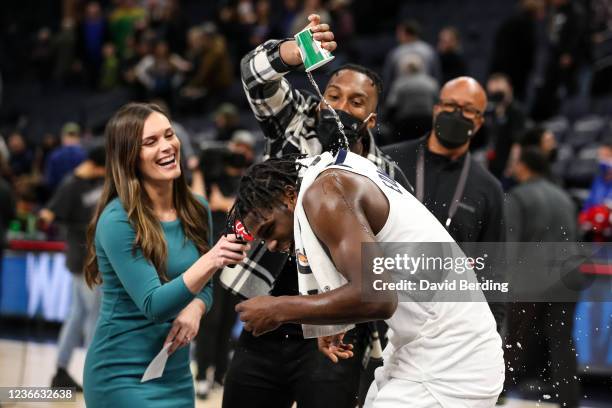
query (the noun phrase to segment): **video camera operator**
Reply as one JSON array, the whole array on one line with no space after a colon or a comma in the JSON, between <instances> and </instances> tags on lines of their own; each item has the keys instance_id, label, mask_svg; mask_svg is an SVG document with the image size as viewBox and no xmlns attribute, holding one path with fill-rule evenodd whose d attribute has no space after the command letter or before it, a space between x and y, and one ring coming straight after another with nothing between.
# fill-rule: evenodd
<instances>
[{"instance_id":1,"label":"video camera operator","mask_svg":"<svg viewBox=\"0 0 612 408\"><path fill-rule=\"evenodd\" d=\"M232 207L240 179L245 170L253 163L255 157L254 148L254 139L249 131L239 130L234 132L229 142L211 145L202 149L200 160L200 168L203 174L205 188L212 214L213 234L215 242L224 231L227 211ZM229 291L222 288L218 282L218 274L213 278L215 287L213 294L215 306L201 323L201 330L202 336L197 336L196 351L197 355L198 371L196 378L196 390L197 398L205 399L215 383L222 384L229 361L230 334L236 318L235 306L239 299ZM210 378L206 376L207 370L210 366L214 367L214 377Z\"/></svg>"}]
</instances>

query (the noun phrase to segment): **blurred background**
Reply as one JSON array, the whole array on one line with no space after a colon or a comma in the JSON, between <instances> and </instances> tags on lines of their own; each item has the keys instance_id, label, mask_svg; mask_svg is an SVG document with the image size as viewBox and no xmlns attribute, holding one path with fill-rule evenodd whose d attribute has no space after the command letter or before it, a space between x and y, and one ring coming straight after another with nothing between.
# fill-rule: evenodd
<instances>
[{"instance_id":1,"label":"blurred background","mask_svg":"<svg viewBox=\"0 0 612 408\"><path fill-rule=\"evenodd\" d=\"M53 360L58 332L72 299L70 284L71 276L65 266L66 228L39 215L66 174L73 171L103 140L104 127L111 114L128 101L155 101L166 106L182 143L184 166L189 174L199 168L204 170L208 195L221 224L243 170L263 155L264 139L244 95L239 70L241 57L267 39L291 37L307 24L307 15L317 12L332 28L338 44L334 61L313 73L322 88L330 71L345 62L358 63L374 69L384 78L384 97L379 104L379 123L374 133L379 146L422 136L431 128L431 112L441 85L459 75L473 76L486 88L489 98L485 126L472 141L473 154L498 178L506 190L514 186L510 171L518 145L541 147L553 168L553 179L569 193L581 211L575 215L584 241L610 242L612 235L612 0L374 0L226 0L222 1L172 0L3 0L0 4L0 232L5 249L0 263L0 385L49 385L56 367L28 372L28 367L39 364L32 356ZM576 308L574 335L585 406L612 406L612 304L579 302ZM589 272L597 275L597 288L609 288L612 273L608 263ZM314 93L303 71L286 75L295 87ZM516 391L521 398L538 400L532 384ZM545 356L545 347L523 351L535 359ZM79 357L71 365L70 372L80 381ZM220 318L233 325L236 317L230 309ZM220 407L219 392L205 403ZM399 58L392 57L400 49L412 49ZM18 364L14 373L5 371L9 364ZM231 336L224 340L228 345L227 357L231 352Z\"/></svg>"}]
</instances>

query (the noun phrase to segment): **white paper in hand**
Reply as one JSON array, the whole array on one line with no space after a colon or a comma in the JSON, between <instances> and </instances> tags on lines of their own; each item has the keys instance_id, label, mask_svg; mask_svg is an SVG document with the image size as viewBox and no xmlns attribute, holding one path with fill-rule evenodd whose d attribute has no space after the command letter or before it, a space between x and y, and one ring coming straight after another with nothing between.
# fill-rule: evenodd
<instances>
[{"instance_id":1,"label":"white paper in hand","mask_svg":"<svg viewBox=\"0 0 612 408\"><path fill-rule=\"evenodd\" d=\"M141 383L161 377L163 374L168 357L168 348L173 344L170 342L165 345L157 355L151 362L147 368L141 380Z\"/></svg>"}]
</instances>

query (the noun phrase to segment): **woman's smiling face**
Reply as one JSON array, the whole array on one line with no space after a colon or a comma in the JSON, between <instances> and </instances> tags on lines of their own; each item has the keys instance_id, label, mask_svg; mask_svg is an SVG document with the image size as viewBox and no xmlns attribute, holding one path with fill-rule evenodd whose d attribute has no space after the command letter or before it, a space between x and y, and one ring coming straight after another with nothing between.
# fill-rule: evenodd
<instances>
[{"instance_id":1,"label":"woman's smiling face","mask_svg":"<svg viewBox=\"0 0 612 408\"><path fill-rule=\"evenodd\" d=\"M138 168L144 180L155 183L155 182L170 181L175 179L181 175L180 160L180 142L173 130L167 117L162 114L157 112L152 112L144 123Z\"/></svg>"}]
</instances>

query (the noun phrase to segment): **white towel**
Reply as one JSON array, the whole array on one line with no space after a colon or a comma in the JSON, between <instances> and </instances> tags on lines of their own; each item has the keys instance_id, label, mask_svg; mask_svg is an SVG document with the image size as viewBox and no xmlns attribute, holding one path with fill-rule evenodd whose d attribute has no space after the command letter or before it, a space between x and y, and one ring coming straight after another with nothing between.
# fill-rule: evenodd
<instances>
[{"instance_id":1,"label":"white towel","mask_svg":"<svg viewBox=\"0 0 612 408\"><path fill-rule=\"evenodd\" d=\"M302 180L294 214L294 233L296 253L296 262L298 269L298 283L300 294L305 295L313 295L333 290L345 285L348 281L337 270L320 243L310 226L302 205L303 192L307 190L320 172L334 161L334 157L327 152L315 158L303 159L302 164L310 166L301 170L301 175ZM354 324L344 325L316 325L302 324L304 338L309 338L333 335L345 332L353 328Z\"/></svg>"}]
</instances>

